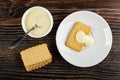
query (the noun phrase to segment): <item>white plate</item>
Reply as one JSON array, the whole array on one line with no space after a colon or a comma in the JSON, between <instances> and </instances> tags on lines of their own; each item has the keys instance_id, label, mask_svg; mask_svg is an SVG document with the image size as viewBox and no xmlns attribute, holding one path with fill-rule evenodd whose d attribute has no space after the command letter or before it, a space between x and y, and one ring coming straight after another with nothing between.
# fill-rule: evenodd
<instances>
[{"instance_id":1,"label":"white plate","mask_svg":"<svg viewBox=\"0 0 120 80\"><path fill-rule=\"evenodd\" d=\"M75 12L69 15L61 22L57 31L56 38L56 44L59 51L62 57L68 62L73 65L80 67L88 67L93 66L99 63L105 59L109 52L111 48L112 44L112 33L110 28L107 22L99 15L93 12L87 11L78 11L76 12ZM91 26L93 35L95 40L95 42L93 46L84 48L82 51L78 52L77 52L70 48L65 45L65 42L73 26L73 24L77 21L79 21L90 26Z\"/></svg>"}]
</instances>

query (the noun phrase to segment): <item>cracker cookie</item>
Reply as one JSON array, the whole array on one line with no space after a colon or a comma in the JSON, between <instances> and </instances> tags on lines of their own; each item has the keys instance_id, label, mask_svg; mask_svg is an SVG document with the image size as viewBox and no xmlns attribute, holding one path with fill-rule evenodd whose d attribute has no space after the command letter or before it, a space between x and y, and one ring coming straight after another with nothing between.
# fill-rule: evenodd
<instances>
[{"instance_id":1,"label":"cracker cookie","mask_svg":"<svg viewBox=\"0 0 120 80\"><path fill-rule=\"evenodd\" d=\"M21 57L23 61L25 67L27 71L30 71L44 66L52 62L52 56L49 51L47 45L48 44L40 44L42 45L38 45L27 49L22 51L21 51L20 55L21 53Z\"/></svg>"},{"instance_id":2,"label":"cracker cookie","mask_svg":"<svg viewBox=\"0 0 120 80\"><path fill-rule=\"evenodd\" d=\"M91 31L91 28L88 26L80 22L76 22L73 27L65 43L66 45L67 46L79 52L80 51L81 51L84 46L84 44L82 44L76 41L76 33L81 30L86 34L89 35Z\"/></svg>"}]
</instances>

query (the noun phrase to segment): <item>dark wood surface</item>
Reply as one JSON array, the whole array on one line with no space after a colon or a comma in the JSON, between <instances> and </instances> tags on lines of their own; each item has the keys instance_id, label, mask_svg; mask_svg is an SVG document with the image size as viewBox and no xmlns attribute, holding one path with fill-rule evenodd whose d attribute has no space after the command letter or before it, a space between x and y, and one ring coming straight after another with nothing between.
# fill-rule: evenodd
<instances>
[{"instance_id":1,"label":"dark wood surface","mask_svg":"<svg viewBox=\"0 0 120 80\"><path fill-rule=\"evenodd\" d=\"M0 80L17 80L21 79L28 80L37 80L58 79L79 80L120 80L120 0L0 0ZM79 11L80 10L87 10L95 12L99 14L105 18L109 24L112 30L113 36L113 45L111 50L109 54L105 60L99 64L95 66L88 68L79 68L71 65L64 60L60 55L56 47L55 39L56 31L58 27L58 26L63 19L65 17L69 14L75 11ZM54 18L54 26L50 34L45 37L39 39L35 39L28 36L23 40L20 46L13 50L11 50L7 49L8 45L12 43L15 39L24 33L21 26L21 18L23 14L28 8L32 7L33 6L41 6L45 7L50 10ZM35 45L39 44L41 43L47 43L51 52L53 56L53 62L50 64L40 69L30 72L26 72L19 54L21 50L22 50Z\"/></svg>"}]
</instances>

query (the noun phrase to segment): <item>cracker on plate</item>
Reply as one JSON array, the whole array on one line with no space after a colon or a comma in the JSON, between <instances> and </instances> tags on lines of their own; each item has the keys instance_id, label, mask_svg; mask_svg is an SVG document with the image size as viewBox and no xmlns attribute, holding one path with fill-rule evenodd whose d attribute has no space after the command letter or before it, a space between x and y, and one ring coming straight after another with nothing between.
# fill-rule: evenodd
<instances>
[{"instance_id":1,"label":"cracker on plate","mask_svg":"<svg viewBox=\"0 0 120 80\"><path fill-rule=\"evenodd\" d=\"M82 44L76 41L76 33L81 30L81 31L85 32L85 34L89 35L91 31L91 28L87 25L84 24L80 22L76 22L73 27L65 43L66 45L67 46L75 50L75 51L79 51L77 52L81 51L84 46L84 44Z\"/></svg>"}]
</instances>

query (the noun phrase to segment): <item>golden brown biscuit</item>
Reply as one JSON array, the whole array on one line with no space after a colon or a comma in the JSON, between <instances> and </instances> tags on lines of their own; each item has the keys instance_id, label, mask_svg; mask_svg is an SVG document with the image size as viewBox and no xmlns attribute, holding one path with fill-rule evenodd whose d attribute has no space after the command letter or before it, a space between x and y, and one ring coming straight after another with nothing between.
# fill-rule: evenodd
<instances>
[{"instance_id":1,"label":"golden brown biscuit","mask_svg":"<svg viewBox=\"0 0 120 80\"><path fill-rule=\"evenodd\" d=\"M47 45L48 44L40 44L42 45L38 45L27 49L22 51L21 51L20 55L21 53L21 57L23 61L25 67L27 71L30 71L44 66L51 62L52 62L52 56L49 51Z\"/></svg>"},{"instance_id":2,"label":"golden brown biscuit","mask_svg":"<svg viewBox=\"0 0 120 80\"><path fill-rule=\"evenodd\" d=\"M82 31L86 33L88 36L90 34L91 30L92 29L88 26L80 22L76 22L73 27L67 39L65 44L67 44L65 45L77 51L81 51L84 46L84 44L82 44L76 41L76 33L81 30Z\"/></svg>"}]
</instances>

